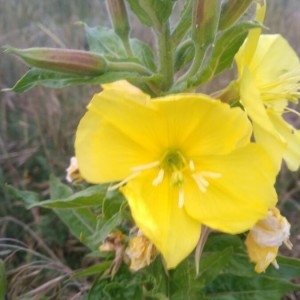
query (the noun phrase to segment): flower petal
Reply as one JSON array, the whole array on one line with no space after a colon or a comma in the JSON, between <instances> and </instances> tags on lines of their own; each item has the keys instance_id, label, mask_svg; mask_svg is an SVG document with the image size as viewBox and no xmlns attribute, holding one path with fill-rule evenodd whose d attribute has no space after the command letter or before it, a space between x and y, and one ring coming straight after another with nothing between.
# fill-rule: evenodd
<instances>
[{"instance_id":1,"label":"flower petal","mask_svg":"<svg viewBox=\"0 0 300 300\"><path fill-rule=\"evenodd\" d=\"M251 144L241 148L230 154L225 156L209 156L194 163L203 170L220 174L220 178L207 178L208 184L206 191L203 192L197 191L197 187L191 178L185 185L185 207L187 212L191 217L212 228L225 232L235 234L248 230L260 219L264 218L267 214L269 208L274 206L277 200L277 196L273 185L275 180L276 172L274 166L271 161L259 145Z\"/></svg>"},{"instance_id":2,"label":"flower petal","mask_svg":"<svg viewBox=\"0 0 300 300\"><path fill-rule=\"evenodd\" d=\"M81 120L77 131L75 143L75 149L79 167L81 173L86 180L97 183L122 180L132 173L132 168L141 165L150 163L160 158L160 144L159 139L156 135L159 130L151 127L150 120L158 126L161 126L157 112L152 106L148 96L144 94L125 92L121 90L108 89L94 96L88 107L88 111Z\"/></svg>"},{"instance_id":3,"label":"flower petal","mask_svg":"<svg viewBox=\"0 0 300 300\"><path fill-rule=\"evenodd\" d=\"M283 155L288 167L291 171L295 171L299 168L300 164L300 130L297 130L290 125L279 115L275 113L271 110L268 110L268 114L273 124L276 129L282 136L285 140L287 144L287 146Z\"/></svg>"},{"instance_id":4,"label":"flower petal","mask_svg":"<svg viewBox=\"0 0 300 300\"><path fill-rule=\"evenodd\" d=\"M200 224L189 216L183 208L179 208L178 203L178 190L170 185L170 176L167 175L164 179L163 182L156 186L152 185L153 180L157 175L154 169L146 172L142 175L131 181L121 189L128 201L133 217L137 225L146 237L153 242L156 247L162 254L166 262L167 268L173 268L193 251L196 245L200 236Z\"/></svg>"},{"instance_id":5,"label":"flower petal","mask_svg":"<svg viewBox=\"0 0 300 300\"><path fill-rule=\"evenodd\" d=\"M240 93L241 101L245 109L252 121L253 125L253 130L256 142L262 145L272 158L275 165L278 170L280 169L282 158L283 152L286 145L285 141L275 128L268 115L261 99L260 94L255 85L251 74L250 73L249 69L245 68L243 75L240 82Z\"/></svg>"},{"instance_id":6,"label":"flower petal","mask_svg":"<svg viewBox=\"0 0 300 300\"><path fill-rule=\"evenodd\" d=\"M271 34L267 35L261 35L259 39L258 45L250 65L249 66L250 72L251 72L257 87L260 89L267 85L271 83L277 82L280 77L281 76L299 67L299 61L298 57L296 53L288 43L281 35L277 34Z\"/></svg>"},{"instance_id":7,"label":"flower petal","mask_svg":"<svg viewBox=\"0 0 300 300\"><path fill-rule=\"evenodd\" d=\"M245 113L239 108L231 108L226 104L202 94L178 94L154 99L153 102L166 120L167 130L168 145L172 147L179 148L186 156L190 157L202 155L206 155L210 153L221 154L228 153L237 147L241 146L249 142L252 131L250 122L248 120Z\"/></svg>"}]
</instances>

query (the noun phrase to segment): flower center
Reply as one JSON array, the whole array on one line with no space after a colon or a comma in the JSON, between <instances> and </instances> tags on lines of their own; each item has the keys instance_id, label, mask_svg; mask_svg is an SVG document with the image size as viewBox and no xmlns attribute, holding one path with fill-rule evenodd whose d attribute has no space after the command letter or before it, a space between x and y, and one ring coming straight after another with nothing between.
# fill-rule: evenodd
<instances>
[{"instance_id":1,"label":"flower center","mask_svg":"<svg viewBox=\"0 0 300 300\"><path fill-rule=\"evenodd\" d=\"M164 156L160 164L158 176L153 180L153 185L157 185L161 183L163 180L165 173L169 174L171 177L171 185L175 187L181 187L183 183L184 179L182 171L186 166L187 162L185 158L179 150L169 150Z\"/></svg>"}]
</instances>

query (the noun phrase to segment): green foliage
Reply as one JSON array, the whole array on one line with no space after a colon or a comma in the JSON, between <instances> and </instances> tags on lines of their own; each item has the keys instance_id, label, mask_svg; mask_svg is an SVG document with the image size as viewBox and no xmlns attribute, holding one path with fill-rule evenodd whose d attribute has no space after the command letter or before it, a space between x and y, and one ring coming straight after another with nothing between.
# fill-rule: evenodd
<instances>
[{"instance_id":1,"label":"green foliage","mask_svg":"<svg viewBox=\"0 0 300 300\"><path fill-rule=\"evenodd\" d=\"M0 300L5 300L5 297L7 289L7 285L6 272L4 264L4 263L0 258Z\"/></svg>"},{"instance_id":2,"label":"green foliage","mask_svg":"<svg viewBox=\"0 0 300 300\"><path fill-rule=\"evenodd\" d=\"M161 26L161 24L167 21L172 11L173 5L174 0L128 0L129 6L130 4L131 9L136 15L142 23L150 27L157 29Z\"/></svg>"}]
</instances>

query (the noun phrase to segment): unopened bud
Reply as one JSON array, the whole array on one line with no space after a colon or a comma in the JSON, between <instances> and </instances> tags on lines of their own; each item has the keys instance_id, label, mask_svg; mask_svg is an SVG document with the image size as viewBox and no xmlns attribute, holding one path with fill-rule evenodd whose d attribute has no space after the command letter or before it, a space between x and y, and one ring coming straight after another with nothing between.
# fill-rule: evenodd
<instances>
[{"instance_id":1,"label":"unopened bud","mask_svg":"<svg viewBox=\"0 0 300 300\"><path fill-rule=\"evenodd\" d=\"M249 7L252 2L253 4L253 0L229 0L222 5L221 18L220 16L219 29L223 30L231 26L243 16L245 12Z\"/></svg>"},{"instance_id":2,"label":"unopened bud","mask_svg":"<svg viewBox=\"0 0 300 300\"><path fill-rule=\"evenodd\" d=\"M127 12L125 4L123 0L107 0L106 2L110 15L114 30L121 38L126 38L129 36L130 28L130 24L129 24Z\"/></svg>"},{"instance_id":3,"label":"unopened bud","mask_svg":"<svg viewBox=\"0 0 300 300\"><path fill-rule=\"evenodd\" d=\"M22 59L26 63L30 66L54 71L74 74L89 75L100 75L106 71L107 64L104 58L98 54L86 51L78 50L67 49L47 48L29 48L25 49L7 48L5 52L14 54Z\"/></svg>"},{"instance_id":4,"label":"unopened bud","mask_svg":"<svg viewBox=\"0 0 300 300\"><path fill-rule=\"evenodd\" d=\"M221 0L199 0L194 2L193 17L193 37L194 41L196 41L198 45L203 46L207 46L213 43L215 39L217 31L220 16L221 8Z\"/></svg>"}]
</instances>

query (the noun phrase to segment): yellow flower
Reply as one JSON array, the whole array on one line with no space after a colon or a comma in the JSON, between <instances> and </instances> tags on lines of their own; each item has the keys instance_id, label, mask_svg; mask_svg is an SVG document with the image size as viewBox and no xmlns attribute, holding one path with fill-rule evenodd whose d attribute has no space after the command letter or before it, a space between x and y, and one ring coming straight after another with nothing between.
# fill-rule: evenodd
<instances>
[{"instance_id":1,"label":"yellow flower","mask_svg":"<svg viewBox=\"0 0 300 300\"><path fill-rule=\"evenodd\" d=\"M247 247L248 253L251 261L255 263L255 271L259 273L264 271L271 263L277 268L279 267L276 261L276 258L279 248L283 243L290 249L292 248L292 244L289 240L290 230L290 225L286 219L282 216L277 208L272 208L274 209L270 210L268 216L264 219L258 222L250 231L247 236L245 243Z\"/></svg>"},{"instance_id":2,"label":"yellow flower","mask_svg":"<svg viewBox=\"0 0 300 300\"><path fill-rule=\"evenodd\" d=\"M285 121L282 114L293 111L287 107L289 101L296 103L300 95L299 91L300 85L300 65L298 56L285 39L280 35L276 34L260 35L262 29L255 29L249 32L248 38L238 52L235 58L238 70L238 78L239 99L252 121L255 140L263 146L269 153L278 169L279 169L283 157L290 170L298 170L300 163L300 131L296 129ZM258 4L257 17L259 21L263 20L265 7ZM236 88L234 84L228 88Z\"/></svg>"},{"instance_id":3,"label":"yellow flower","mask_svg":"<svg viewBox=\"0 0 300 300\"><path fill-rule=\"evenodd\" d=\"M231 108L226 104L201 94L178 94L152 99L146 94L134 88L129 88L117 83L102 86L104 90L94 96L88 107L88 111L80 122L76 135L75 148L80 170L85 179L93 183L119 182L110 188L115 189L120 187L129 204L133 218L143 233L163 255L167 268L173 268L192 252L199 240L201 223L212 228L234 234L248 230L260 219L265 217L269 208L275 205L277 198L273 185L276 174L273 164L260 146L249 142L251 134L251 125L245 113L239 108Z\"/></svg>"},{"instance_id":4,"label":"yellow flower","mask_svg":"<svg viewBox=\"0 0 300 300\"><path fill-rule=\"evenodd\" d=\"M243 48L241 48L236 57L237 66L239 70L240 100L253 123L254 135L257 142L263 145L273 158L279 168L282 156L291 170L295 170L299 168L300 162L300 132L287 123L283 117L283 114L291 110L287 107L288 101L296 101L300 94L298 93L300 76L300 65L298 57L286 41L279 35L261 35L259 39L258 45L250 63L246 65L242 65Z\"/></svg>"},{"instance_id":5,"label":"yellow flower","mask_svg":"<svg viewBox=\"0 0 300 300\"><path fill-rule=\"evenodd\" d=\"M125 251L125 252L128 256L130 259L130 269L133 271L137 271L149 265L157 255L157 252L153 244L144 236L140 230L139 230L136 235L131 238L129 242L129 244Z\"/></svg>"}]
</instances>

